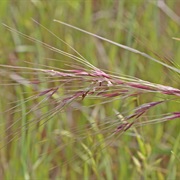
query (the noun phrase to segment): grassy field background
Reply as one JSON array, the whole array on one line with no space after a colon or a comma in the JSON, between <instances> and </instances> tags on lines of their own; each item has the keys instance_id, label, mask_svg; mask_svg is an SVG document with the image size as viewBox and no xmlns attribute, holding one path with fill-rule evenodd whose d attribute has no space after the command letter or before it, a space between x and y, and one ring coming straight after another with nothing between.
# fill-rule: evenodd
<instances>
[{"instance_id":1,"label":"grassy field background","mask_svg":"<svg viewBox=\"0 0 180 180\"><path fill-rule=\"evenodd\" d=\"M0 179L77 179L144 179L175 180L180 178L180 119L154 124L150 124L137 128L133 127L126 131L112 136L112 132L119 126L114 120L117 119L114 109L121 113L130 111L139 105L147 102L165 99L175 98L154 108L139 121L155 118L167 113L179 111L179 98L155 93L124 99L119 98L103 105L101 99L86 99L67 106L62 110L58 110L52 100L46 101L41 96L34 98L38 91L58 85L58 78L54 81L43 73L38 71L32 71L24 68L20 69L6 68L1 67L0 72L0 125L0 175ZM164 85L180 88L180 78L179 74L151 60L65 26L53 21L55 19L60 20L120 43L144 52L164 63L179 68L180 62L180 42L173 39L173 37L179 38L179 21L168 15L165 6L161 9L155 0L150 1L142 0L107 0L103 1L87 0L73 0L69 1L53 0L49 1L29 0L11 1L1 0L0 5L0 22L5 24L29 36L66 52L76 55L68 46L32 20L34 19L74 48L93 65L101 69L121 75L125 75ZM5 65L35 68L44 68L57 70L57 68L69 68L64 64L70 64L72 69L76 63L73 59L66 57L47 48L43 47L41 43L30 41L17 33L9 31L7 27L1 24L0 33L0 64ZM166 0L166 5L178 16L180 4L180 0ZM23 85L14 80L14 73L28 81L33 80L44 82L28 86ZM59 93L66 94L69 89L64 89ZM54 98L59 99L58 92ZM77 87L76 82L71 87Z\"/></svg>"}]
</instances>

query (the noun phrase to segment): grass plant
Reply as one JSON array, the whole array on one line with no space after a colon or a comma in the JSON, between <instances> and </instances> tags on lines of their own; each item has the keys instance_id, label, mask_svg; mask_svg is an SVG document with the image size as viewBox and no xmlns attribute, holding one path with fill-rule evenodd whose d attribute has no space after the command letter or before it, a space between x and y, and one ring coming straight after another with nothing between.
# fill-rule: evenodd
<instances>
[{"instance_id":1,"label":"grass plant","mask_svg":"<svg viewBox=\"0 0 180 180\"><path fill-rule=\"evenodd\" d=\"M1 11L3 25L1 30L4 35L1 42L0 85L1 108L0 119L0 179L127 179L165 179L172 180L179 179L180 160L179 147L180 140L179 125L180 113L179 108L180 98L179 76L180 72L179 65L179 20L176 11L178 1L169 1L162 4L158 1L151 2L142 0L126 1L75 1L58 3L54 0L50 1L28 1L11 3L7 1L1 2L0 8L10 10L8 18L5 11Z\"/></svg>"}]
</instances>

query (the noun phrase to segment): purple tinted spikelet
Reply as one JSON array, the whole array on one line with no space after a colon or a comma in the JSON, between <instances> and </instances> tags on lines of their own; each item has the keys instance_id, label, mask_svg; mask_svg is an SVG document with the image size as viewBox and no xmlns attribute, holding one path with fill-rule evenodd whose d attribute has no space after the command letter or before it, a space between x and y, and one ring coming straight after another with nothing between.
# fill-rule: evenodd
<instances>
[{"instance_id":1,"label":"purple tinted spikelet","mask_svg":"<svg viewBox=\"0 0 180 180\"><path fill-rule=\"evenodd\" d=\"M169 86L159 85L158 84L157 90L158 90L163 93L166 94L171 95L180 96L180 90Z\"/></svg>"},{"instance_id":2,"label":"purple tinted spikelet","mask_svg":"<svg viewBox=\"0 0 180 180\"><path fill-rule=\"evenodd\" d=\"M173 120L177 118L180 118L180 112L174 112L172 113L171 114L171 115L164 117L168 120Z\"/></svg>"}]
</instances>

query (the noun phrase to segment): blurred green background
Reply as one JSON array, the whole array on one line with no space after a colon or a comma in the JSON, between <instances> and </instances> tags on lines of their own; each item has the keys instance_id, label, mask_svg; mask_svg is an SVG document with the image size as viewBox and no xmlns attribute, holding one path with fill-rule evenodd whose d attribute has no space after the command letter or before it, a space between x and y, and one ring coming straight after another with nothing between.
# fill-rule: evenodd
<instances>
[{"instance_id":1,"label":"blurred green background","mask_svg":"<svg viewBox=\"0 0 180 180\"><path fill-rule=\"evenodd\" d=\"M77 112L68 107L62 112L57 113L53 117L53 105L45 102L42 107L36 110L37 117L42 117L42 121L30 126L26 123L36 115L27 112L40 102L41 98L33 99L26 103L26 98L31 97L33 93L32 89L19 85L13 86L12 80L8 79L9 86L3 85L5 76L10 76L14 71L21 75L17 70L6 68L1 71L0 82L1 112L6 112L0 114L1 145L0 156L0 179L127 179L147 179L174 180L180 178L180 149L179 145L180 135L179 131L180 127L179 119L169 122L151 125L138 129L134 129L118 137L112 137L111 133L115 125L110 128L109 132L99 133L95 127L80 129L88 122L93 122L97 119L102 119L113 114L111 104L104 106L94 106L88 111ZM180 43L171 37L180 37L179 19L168 15L166 9L170 9L178 16L180 4L180 0L171 0L161 1L166 3L162 8L157 5L160 1L152 0L71 0L66 1L60 0L10 0L0 0L0 22L5 24L29 36L69 53L76 54L68 47L47 31L31 20L34 19L69 44L91 63L99 68L115 73L128 75L156 83L180 88L178 74L164 67L141 56L125 50L54 22L53 19L60 20L94 33L116 42L129 46L146 53L165 63L179 68L180 62ZM0 64L5 64L13 66L23 66L35 68L49 66L57 68L64 68L64 62L74 63L68 58L43 47L40 43L32 42L18 34L8 30L5 26L1 25L0 30ZM179 98L176 102L172 101L152 111L151 115L158 115L179 110ZM161 96L156 94L152 96L144 96L138 101L146 102L155 100ZM128 102L124 106L124 111L135 106ZM29 79L34 75L24 73L23 77ZM113 107L120 108L115 101ZM43 75L39 74L39 79L43 79ZM76 133L72 128L77 129ZM109 117L109 121L114 120ZM43 87L48 86L44 83Z\"/></svg>"}]
</instances>

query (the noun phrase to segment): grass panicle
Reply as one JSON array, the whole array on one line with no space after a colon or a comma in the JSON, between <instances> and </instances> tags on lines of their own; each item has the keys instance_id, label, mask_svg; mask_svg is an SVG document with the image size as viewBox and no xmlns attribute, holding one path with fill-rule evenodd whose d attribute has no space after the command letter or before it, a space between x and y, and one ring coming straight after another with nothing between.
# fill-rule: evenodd
<instances>
[{"instance_id":1,"label":"grass panicle","mask_svg":"<svg viewBox=\"0 0 180 180\"><path fill-rule=\"evenodd\" d=\"M167 124L173 121L179 122L180 117L179 104L180 89L177 87L159 83L155 83L149 80L126 75L101 68L95 63L89 61L78 52L67 40L71 42L71 38L64 40L47 28L33 19L36 26L56 40L63 48L58 48L42 39L27 35L16 29L4 24L5 28L8 29L16 40L22 37L35 43L37 49L43 49L42 54L48 50L54 56L50 58L46 57L41 58L44 63L28 60L32 56L30 52L25 53L26 60L21 62L20 57L15 54L15 60L0 64L0 74L1 98L3 102L0 114L2 121L0 125L1 130L0 135L1 164L0 168L1 172L6 179L13 177L7 172L13 169L17 165L18 178L31 179L35 179L39 177L67 179L67 178L76 179L80 177L95 179L116 179L117 177L130 178L129 172L132 171L132 177L138 178L143 177L147 179L151 177L162 179L168 174L163 162L167 162L165 155L169 149L162 150L160 139L166 142L170 135L166 132ZM67 23L57 20L53 20L56 22L94 37L96 41L104 41L133 54L137 54L153 63L175 74L179 77L180 69L174 66L157 59L146 53L130 46L121 44ZM172 177L180 177L179 172L174 169L180 165L175 165L179 156L178 149L178 142L171 138L170 142L175 142L174 148L169 158L171 162L169 168L175 171ZM154 135L153 128L157 130L155 136L155 140L151 139L152 146L147 141L148 137ZM158 146L156 150L163 151L163 157L159 153L155 154L151 148ZM175 106L168 111L168 107ZM22 154L18 160L18 153ZM123 163L129 164L126 168ZM120 156L121 161L117 160ZM140 64L138 68L142 68ZM136 170L132 170L135 166ZM121 175L117 174L121 171Z\"/></svg>"}]
</instances>

